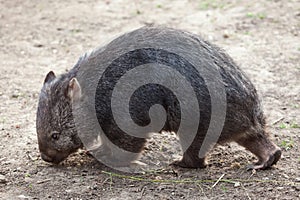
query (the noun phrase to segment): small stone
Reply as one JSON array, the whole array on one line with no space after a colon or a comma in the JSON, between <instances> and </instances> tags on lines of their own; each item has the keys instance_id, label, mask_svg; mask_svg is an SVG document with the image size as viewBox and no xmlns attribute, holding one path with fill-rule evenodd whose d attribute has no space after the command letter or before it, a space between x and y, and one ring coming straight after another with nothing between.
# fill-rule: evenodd
<instances>
[{"instance_id":1,"label":"small stone","mask_svg":"<svg viewBox=\"0 0 300 200\"><path fill-rule=\"evenodd\" d=\"M33 182L33 178L29 177L25 177L24 180L24 181L28 183L32 183Z\"/></svg>"},{"instance_id":2,"label":"small stone","mask_svg":"<svg viewBox=\"0 0 300 200\"><path fill-rule=\"evenodd\" d=\"M286 174L282 174L283 177L287 179L289 179L289 176Z\"/></svg>"},{"instance_id":3,"label":"small stone","mask_svg":"<svg viewBox=\"0 0 300 200\"><path fill-rule=\"evenodd\" d=\"M240 186L240 182L235 182L234 185L234 187L239 187Z\"/></svg>"},{"instance_id":4,"label":"small stone","mask_svg":"<svg viewBox=\"0 0 300 200\"><path fill-rule=\"evenodd\" d=\"M18 198L23 199L31 199L33 197L23 195L19 195Z\"/></svg>"},{"instance_id":5,"label":"small stone","mask_svg":"<svg viewBox=\"0 0 300 200\"><path fill-rule=\"evenodd\" d=\"M40 48L44 46L45 45L41 44L37 43L37 44L32 45L37 48Z\"/></svg>"},{"instance_id":6,"label":"small stone","mask_svg":"<svg viewBox=\"0 0 300 200\"><path fill-rule=\"evenodd\" d=\"M228 37L229 39L229 35L227 34L223 34L223 38L227 39Z\"/></svg>"},{"instance_id":7,"label":"small stone","mask_svg":"<svg viewBox=\"0 0 300 200\"><path fill-rule=\"evenodd\" d=\"M230 168L235 169L240 169L241 167L240 163L236 162L235 162L231 164Z\"/></svg>"},{"instance_id":8,"label":"small stone","mask_svg":"<svg viewBox=\"0 0 300 200\"><path fill-rule=\"evenodd\" d=\"M21 95L19 93L15 93L10 96L13 98L17 98Z\"/></svg>"}]
</instances>

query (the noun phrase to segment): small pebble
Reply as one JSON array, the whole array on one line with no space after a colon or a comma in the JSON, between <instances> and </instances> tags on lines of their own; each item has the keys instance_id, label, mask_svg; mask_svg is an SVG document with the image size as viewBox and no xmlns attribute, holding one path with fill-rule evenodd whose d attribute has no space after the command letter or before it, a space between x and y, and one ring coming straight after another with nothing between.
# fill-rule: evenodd
<instances>
[{"instance_id":1,"label":"small pebble","mask_svg":"<svg viewBox=\"0 0 300 200\"><path fill-rule=\"evenodd\" d=\"M230 168L235 169L240 169L241 167L240 163L236 162L235 162L231 164Z\"/></svg>"},{"instance_id":2,"label":"small pebble","mask_svg":"<svg viewBox=\"0 0 300 200\"><path fill-rule=\"evenodd\" d=\"M41 44L35 44L32 46L39 48L43 47L45 45Z\"/></svg>"},{"instance_id":3,"label":"small pebble","mask_svg":"<svg viewBox=\"0 0 300 200\"><path fill-rule=\"evenodd\" d=\"M240 182L235 182L234 185L234 187L239 187L240 186Z\"/></svg>"},{"instance_id":4,"label":"small pebble","mask_svg":"<svg viewBox=\"0 0 300 200\"><path fill-rule=\"evenodd\" d=\"M17 93L13 94L10 96L13 98L17 98L21 95Z\"/></svg>"},{"instance_id":5,"label":"small pebble","mask_svg":"<svg viewBox=\"0 0 300 200\"><path fill-rule=\"evenodd\" d=\"M224 31L223 38L226 38L224 39L229 38L229 32L228 31Z\"/></svg>"},{"instance_id":6,"label":"small pebble","mask_svg":"<svg viewBox=\"0 0 300 200\"><path fill-rule=\"evenodd\" d=\"M286 174L282 174L283 177L287 179L289 179L289 176Z\"/></svg>"},{"instance_id":7,"label":"small pebble","mask_svg":"<svg viewBox=\"0 0 300 200\"><path fill-rule=\"evenodd\" d=\"M33 197L23 195L19 195L18 198L23 199L31 199Z\"/></svg>"},{"instance_id":8,"label":"small pebble","mask_svg":"<svg viewBox=\"0 0 300 200\"><path fill-rule=\"evenodd\" d=\"M285 188L283 187L278 187L275 189L279 190L283 190Z\"/></svg>"}]
</instances>

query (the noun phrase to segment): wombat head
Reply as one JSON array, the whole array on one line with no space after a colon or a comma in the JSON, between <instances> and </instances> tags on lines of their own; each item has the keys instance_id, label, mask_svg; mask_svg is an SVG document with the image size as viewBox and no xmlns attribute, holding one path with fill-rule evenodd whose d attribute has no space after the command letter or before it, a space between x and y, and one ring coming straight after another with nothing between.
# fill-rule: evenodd
<instances>
[{"instance_id":1,"label":"wombat head","mask_svg":"<svg viewBox=\"0 0 300 200\"><path fill-rule=\"evenodd\" d=\"M54 163L58 163L65 159L70 154L76 151L77 149L82 147L82 143L77 133L72 112L72 103L80 98L81 90L79 84L74 76L69 73L58 77L51 71L46 76L39 98L38 108L37 112L36 125L39 149L43 160Z\"/></svg>"}]
</instances>

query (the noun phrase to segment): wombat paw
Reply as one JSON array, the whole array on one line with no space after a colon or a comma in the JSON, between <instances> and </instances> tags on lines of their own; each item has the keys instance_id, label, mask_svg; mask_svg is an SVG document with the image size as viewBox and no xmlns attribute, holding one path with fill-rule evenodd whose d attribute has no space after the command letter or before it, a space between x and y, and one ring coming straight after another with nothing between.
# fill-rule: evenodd
<instances>
[{"instance_id":1,"label":"wombat paw","mask_svg":"<svg viewBox=\"0 0 300 200\"><path fill-rule=\"evenodd\" d=\"M147 166L148 165L144 163L139 161L133 161L133 162L125 164L122 166L115 166L114 168L121 171L125 171L131 173L139 173L145 171L145 169Z\"/></svg>"},{"instance_id":2,"label":"wombat paw","mask_svg":"<svg viewBox=\"0 0 300 200\"><path fill-rule=\"evenodd\" d=\"M252 165L247 166L247 170L251 170L256 169L254 170L262 169L262 170L270 168L272 165L276 164L279 159L280 159L281 155L281 150L279 149L277 150L273 154L269 156L269 159L264 162L258 162Z\"/></svg>"},{"instance_id":3,"label":"wombat paw","mask_svg":"<svg viewBox=\"0 0 300 200\"><path fill-rule=\"evenodd\" d=\"M204 162L202 160L201 162L193 163L187 163L183 160L178 160L173 162L169 165L171 166L177 168L175 167L190 168L204 168L208 165Z\"/></svg>"}]
</instances>

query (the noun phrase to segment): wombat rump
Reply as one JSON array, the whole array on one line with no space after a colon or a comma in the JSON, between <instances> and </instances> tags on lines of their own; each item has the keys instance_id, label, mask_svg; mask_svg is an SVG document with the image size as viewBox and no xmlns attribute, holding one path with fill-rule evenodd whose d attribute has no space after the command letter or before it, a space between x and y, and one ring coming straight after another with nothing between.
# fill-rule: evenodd
<instances>
[{"instance_id":1,"label":"wombat rump","mask_svg":"<svg viewBox=\"0 0 300 200\"><path fill-rule=\"evenodd\" d=\"M147 26L122 35L108 44L82 56L72 69L67 73L57 76L51 71L46 75L39 99L36 122L39 149L43 160L54 163L58 163L64 160L68 155L85 146L96 158L110 166L128 166L137 160L144 147L150 132L158 132L165 131L177 133L183 152L183 158L173 162L172 165L189 168L202 168L206 166L205 155L215 143L222 144L229 142L235 142L244 147L255 155L259 160L250 167L254 169L265 169L277 163L281 156L281 149L270 140L270 136L266 129L266 121L256 89L249 79L226 53L218 47L204 40L198 36L184 31L163 27Z\"/></svg>"}]
</instances>

